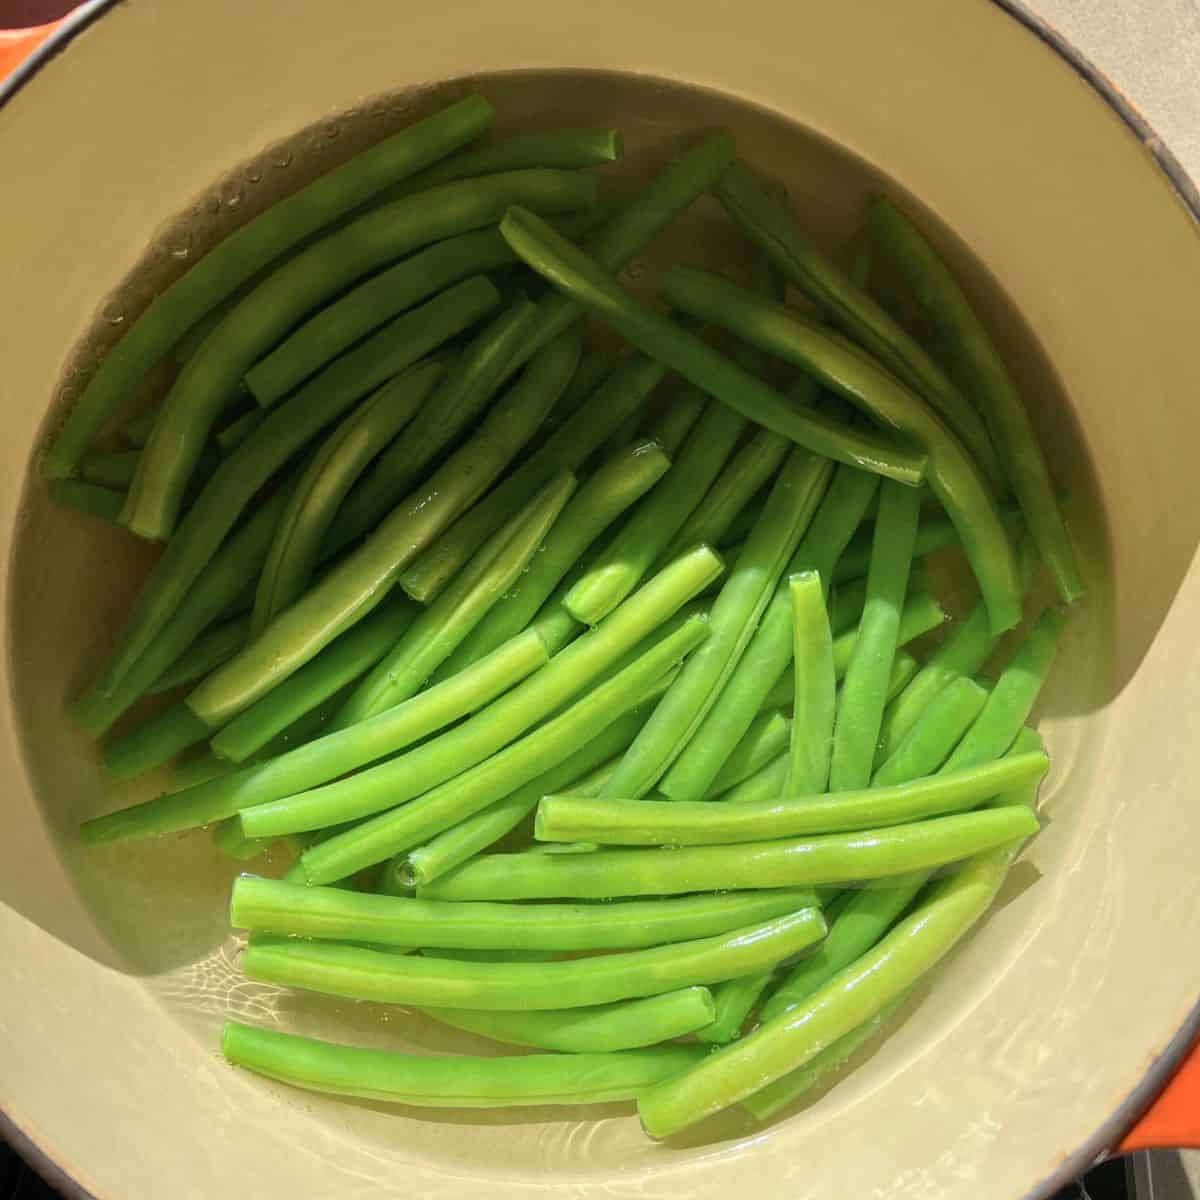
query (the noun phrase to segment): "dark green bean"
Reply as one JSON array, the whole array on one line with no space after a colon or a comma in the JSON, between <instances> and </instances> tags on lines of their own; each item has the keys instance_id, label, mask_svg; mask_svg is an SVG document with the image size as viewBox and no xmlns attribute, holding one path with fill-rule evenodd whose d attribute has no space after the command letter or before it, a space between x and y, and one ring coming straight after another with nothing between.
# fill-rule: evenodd
<instances>
[{"instance_id":1,"label":"dark green bean","mask_svg":"<svg viewBox=\"0 0 1200 1200\"><path fill-rule=\"evenodd\" d=\"M356 686L335 718L335 725L340 728L368 718L413 696L524 573L576 488L576 478L570 471L558 473L521 509L495 533L430 606L422 610L410 629Z\"/></svg>"},{"instance_id":2,"label":"dark green bean","mask_svg":"<svg viewBox=\"0 0 1200 1200\"><path fill-rule=\"evenodd\" d=\"M483 855L417 891L422 898L447 900L571 898L604 899L615 896L666 895L698 891L853 883L940 866L1029 835L1038 827L1035 819L1024 809L1000 809L951 815L884 829L724 846L691 846L678 849L639 848L556 855L533 852ZM715 810L730 807L721 803L703 806Z\"/></svg>"},{"instance_id":3,"label":"dark green bean","mask_svg":"<svg viewBox=\"0 0 1200 1200\"><path fill-rule=\"evenodd\" d=\"M661 445L668 456L674 459L708 406L708 397L702 389L691 383L686 383L676 390L665 410L657 416L649 431L649 436Z\"/></svg>"},{"instance_id":4,"label":"dark green bean","mask_svg":"<svg viewBox=\"0 0 1200 1200\"><path fill-rule=\"evenodd\" d=\"M209 767L201 763L194 772L178 771L179 791L85 822L80 830L83 842L91 844L145 837L197 827L233 816L248 805L273 800L319 785L416 742L486 704L545 663L549 655L537 634L529 631L452 679L371 720L302 745L267 761L233 770L219 759L211 768L217 775L207 776Z\"/></svg>"},{"instance_id":5,"label":"dark green bean","mask_svg":"<svg viewBox=\"0 0 1200 1200\"><path fill-rule=\"evenodd\" d=\"M698 1049L686 1046L655 1047L612 1053L522 1055L513 1057L434 1056L405 1054L333 1044L229 1021L223 1031L221 1052L230 1063L291 1085L315 1091L408 1105L471 1108L506 1106L604 1103L631 1099L652 1082L683 1069L697 1058Z\"/></svg>"},{"instance_id":6,"label":"dark green bean","mask_svg":"<svg viewBox=\"0 0 1200 1200\"><path fill-rule=\"evenodd\" d=\"M103 770L110 779L126 779L145 773L170 760L182 751L207 739L210 731L181 703L177 703L162 710L116 740L106 748L103 757Z\"/></svg>"},{"instance_id":7,"label":"dark green bean","mask_svg":"<svg viewBox=\"0 0 1200 1200\"><path fill-rule=\"evenodd\" d=\"M57 504L87 515L96 517L116 525L124 502L124 493L71 479L59 479L52 483L50 489L52 497Z\"/></svg>"},{"instance_id":8,"label":"dark green bean","mask_svg":"<svg viewBox=\"0 0 1200 1200\"><path fill-rule=\"evenodd\" d=\"M416 618L419 609L406 598L393 592L369 615L335 640L311 661L233 720L211 739L211 749L220 757L235 763L243 762L300 719L358 678L391 649Z\"/></svg>"},{"instance_id":9,"label":"dark green bean","mask_svg":"<svg viewBox=\"0 0 1200 1200\"><path fill-rule=\"evenodd\" d=\"M802 237L785 205L759 186L744 166L735 163L722 176L716 192L732 218L782 273L818 306L824 314L903 382L928 401L959 438L990 479L999 485L1004 480L995 450L977 411L914 338L859 286L833 262Z\"/></svg>"},{"instance_id":10,"label":"dark green bean","mask_svg":"<svg viewBox=\"0 0 1200 1200\"><path fill-rule=\"evenodd\" d=\"M876 198L869 209L869 224L874 244L903 273L923 311L927 314L975 396L1040 555L1051 571L1062 599L1069 604L1083 595L1084 589L1071 540L1058 507L1045 458L1016 386L983 326L950 270L918 229L886 198Z\"/></svg>"},{"instance_id":11,"label":"dark green bean","mask_svg":"<svg viewBox=\"0 0 1200 1200\"><path fill-rule=\"evenodd\" d=\"M146 694L159 694L195 682L226 661L244 645L249 631L249 617L241 615L213 626L196 638L171 666L164 670L147 690Z\"/></svg>"},{"instance_id":12,"label":"dark green bean","mask_svg":"<svg viewBox=\"0 0 1200 1200\"><path fill-rule=\"evenodd\" d=\"M426 166L477 137L491 122L493 110L481 96L470 96L396 134L331 171L232 233L155 299L105 357L43 459L43 472L52 479L72 475L92 438L136 389L144 374L167 353L187 329L252 276L318 230L359 205L391 183Z\"/></svg>"},{"instance_id":13,"label":"dark green bean","mask_svg":"<svg viewBox=\"0 0 1200 1200\"><path fill-rule=\"evenodd\" d=\"M470 664L527 626L559 583L600 534L663 475L672 464L653 442L641 442L619 451L598 468L569 503L528 568L442 666L435 678L444 678Z\"/></svg>"},{"instance_id":14,"label":"dark green bean","mask_svg":"<svg viewBox=\"0 0 1200 1200\"><path fill-rule=\"evenodd\" d=\"M237 861L249 861L263 853L271 845L267 840L246 838L241 832L240 825L235 817L213 827L212 840L214 845L225 854Z\"/></svg>"},{"instance_id":15,"label":"dark green bean","mask_svg":"<svg viewBox=\"0 0 1200 1200\"><path fill-rule=\"evenodd\" d=\"M569 336L546 347L518 384L490 412L478 431L414 492L353 552L338 564L234 658L196 689L186 701L196 714L212 725L224 724L302 666L332 640L375 607L406 565L490 484L532 434L569 377L579 355L578 341Z\"/></svg>"},{"instance_id":16,"label":"dark green bean","mask_svg":"<svg viewBox=\"0 0 1200 1200\"><path fill-rule=\"evenodd\" d=\"M158 409L156 405L143 411L132 417L121 426L119 434L122 439L129 444L139 448L145 444L158 414Z\"/></svg>"},{"instance_id":17,"label":"dark green bean","mask_svg":"<svg viewBox=\"0 0 1200 1200\"><path fill-rule=\"evenodd\" d=\"M225 454L229 454L239 446L264 423L268 414L258 407L245 413L217 432L214 437L219 449Z\"/></svg>"},{"instance_id":18,"label":"dark green bean","mask_svg":"<svg viewBox=\"0 0 1200 1200\"><path fill-rule=\"evenodd\" d=\"M1020 619L1022 591L1013 552L1000 517L980 473L955 436L932 410L914 393L853 346L787 307L758 297L707 272L674 268L662 278L662 295L683 310L714 322L806 371L901 434L915 438L929 456L928 482L957 528L970 563L989 606L992 628L998 632L1014 626Z\"/></svg>"},{"instance_id":19,"label":"dark green bean","mask_svg":"<svg viewBox=\"0 0 1200 1200\"><path fill-rule=\"evenodd\" d=\"M133 478L140 452L136 450L95 453L85 456L79 463L79 478L85 482L101 486L122 489L126 488Z\"/></svg>"}]
</instances>

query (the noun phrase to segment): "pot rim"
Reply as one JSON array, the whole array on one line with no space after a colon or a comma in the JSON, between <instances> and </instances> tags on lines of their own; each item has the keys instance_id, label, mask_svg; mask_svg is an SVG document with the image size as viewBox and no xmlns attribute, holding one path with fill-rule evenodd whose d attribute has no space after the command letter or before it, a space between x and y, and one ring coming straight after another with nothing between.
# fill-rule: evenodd
<instances>
[{"instance_id":1,"label":"pot rim","mask_svg":"<svg viewBox=\"0 0 1200 1200\"><path fill-rule=\"evenodd\" d=\"M1141 112L1098 66L1070 41L1030 9L1022 0L989 0L1065 61L1110 107L1147 150L1193 218L1200 224L1200 187ZM1155 1059L1137 1084L1090 1136L1065 1156L1057 1169L1036 1184L1024 1200L1043 1200L1074 1180L1119 1143L1153 1103L1200 1037L1200 1004L1198 1000L1161 1054ZM123 0L88 0L63 19L55 31L0 83L0 107L4 106L81 33L120 4ZM70 1200L99 1200L35 1143L0 1107L0 1135L44 1180Z\"/></svg>"}]
</instances>

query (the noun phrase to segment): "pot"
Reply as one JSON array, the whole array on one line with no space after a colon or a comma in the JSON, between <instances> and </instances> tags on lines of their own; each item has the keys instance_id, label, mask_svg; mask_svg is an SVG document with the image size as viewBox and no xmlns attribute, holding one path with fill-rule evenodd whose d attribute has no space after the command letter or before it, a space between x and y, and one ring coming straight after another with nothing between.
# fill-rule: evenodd
<instances>
[{"instance_id":1,"label":"pot","mask_svg":"<svg viewBox=\"0 0 1200 1200\"><path fill-rule=\"evenodd\" d=\"M1126 1133L1181 1060L1200 1024L1200 891L1194 883L1200 749L1189 699L1200 689L1199 497L1192 452L1200 443L1200 365L1193 332L1200 275L1196 193L1164 152L1030 27L990 0L817 4L510 0L504 5L358 2L340 23L314 0L248 5L232 0L93 0L70 18L0 90L0 225L6 237L0 417L0 601L6 634L0 736L9 817L0 847L0 931L7 965L0 995L0 1092L10 1135L70 1194L113 1200L170 1191L173 1196L528 1196L546 1187L576 1197L707 1196L905 1198L1046 1196L1112 1146L1196 1142L1200 1068L1184 1068L1148 1122ZM985 923L938 971L935 986L835 1085L764 1129L725 1126L661 1146L644 1141L629 1112L420 1112L309 1096L227 1068L216 1053L216 1028L227 1015L322 1030L365 1044L463 1046L413 1018L386 1024L362 1005L307 1005L241 978L223 912L233 868L215 864L202 837L83 853L74 834L79 819L109 807L91 749L69 723L63 706L103 655L148 559L130 540L52 508L33 466L37 449L84 372L162 284L240 220L468 80L477 80L513 126L550 110L556 123L614 123L626 130L633 157L697 125L730 124L746 157L780 174L809 225L832 246L854 231L864 193L882 185L909 198L964 276L1011 363L1066 484L1089 587L1040 710L1054 768L1042 794L1047 821Z\"/></svg>"}]
</instances>

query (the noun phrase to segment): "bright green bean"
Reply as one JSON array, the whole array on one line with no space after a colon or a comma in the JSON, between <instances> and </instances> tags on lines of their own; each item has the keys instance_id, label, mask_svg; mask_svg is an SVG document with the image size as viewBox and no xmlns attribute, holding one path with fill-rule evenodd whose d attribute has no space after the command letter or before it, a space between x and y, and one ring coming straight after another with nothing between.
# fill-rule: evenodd
<instances>
[{"instance_id":1,"label":"bright green bean","mask_svg":"<svg viewBox=\"0 0 1200 1200\"><path fill-rule=\"evenodd\" d=\"M711 786L708 797L721 795L752 776L775 759L788 745L792 735L792 720L778 708L759 714L722 767Z\"/></svg>"},{"instance_id":2,"label":"bright green bean","mask_svg":"<svg viewBox=\"0 0 1200 1200\"><path fill-rule=\"evenodd\" d=\"M246 875L233 882L230 920L235 928L281 935L396 946L567 951L633 949L669 944L725 933L816 905L813 892L799 888L664 900L625 901L599 905L458 904L355 892L339 888L311 887Z\"/></svg>"},{"instance_id":3,"label":"bright green bean","mask_svg":"<svg viewBox=\"0 0 1200 1200\"><path fill-rule=\"evenodd\" d=\"M749 1014L773 977L773 971L767 970L716 984L712 990L715 1012L713 1020L707 1025L696 1031L697 1040L714 1045L725 1044L738 1036Z\"/></svg>"},{"instance_id":4,"label":"bright green bean","mask_svg":"<svg viewBox=\"0 0 1200 1200\"><path fill-rule=\"evenodd\" d=\"M988 692L970 678L960 677L950 683L934 697L922 715L875 772L872 778L873 785L882 786L933 773L940 767L978 716L987 700Z\"/></svg>"},{"instance_id":5,"label":"bright green bean","mask_svg":"<svg viewBox=\"0 0 1200 1200\"><path fill-rule=\"evenodd\" d=\"M776 589L741 660L695 738L691 753L697 775L715 779L719 769L759 712L773 683L788 669L793 650L792 609L789 587L785 579ZM875 476L843 465L836 470L809 527L787 567L787 575L807 570L816 571L827 594L834 564L859 523L879 484ZM792 703L795 694L790 674L782 698L772 697L772 708Z\"/></svg>"},{"instance_id":6,"label":"bright green bean","mask_svg":"<svg viewBox=\"0 0 1200 1200\"><path fill-rule=\"evenodd\" d=\"M522 303L511 307L477 335L402 437L383 453L347 497L330 528L322 553L328 558L375 527L412 486L425 477L439 453L473 423L502 386L509 366L538 314ZM578 341L565 337L544 350L527 368L518 382L499 400L500 405L511 404L516 397L543 389L548 395L547 413L552 412L579 363ZM515 325L512 319L514 313L521 318Z\"/></svg>"},{"instance_id":7,"label":"bright green bean","mask_svg":"<svg viewBox=\"0 0 1200 1200\"><path fill-rule=\"evenodd\" d=\"M576 488L576 477L566 470L555 476L520 510L496 532L430 606L422 611L409 630L355 688L334 720L337 727L343 727L368 718L413 696L516 582L532 560Z\"/></svg>"},{"instance_id":8,"label":"bright green bean","mask_svg":"<svg viewBox=\"0 0 1200 1200\"><path fill-rule=\"evenodd\" d=\"M1002 808L969 815L977 819L1001 812L1026 818L1022 831L986 853L979 853L958 872L934 884L923 900L880 941L795 1008L762 1023L754 1033L714 1053L691 1070L641 1092L638 1102L643 1125L653 1137L666 1137L744 1098L808 1062L824 1048L867 1022L929 971L990 907L1021 839L1038 825L1031 811L1019 803Z\"/></svg>"},{"instance_id":9,"label":"bright green bean","mask_svg":"<svg viewBox=\"0 0 1200 1200\"><path fill-rule=\"evenodd\" d=\"M684 523L662 554L662 560L668 560L694 544L720 544L736 518L765 485L774 477L786 457L790 444L787 438L769 429L758 429L754 435L726 464L700 503Z\"/></svg>"},{"instance_id":10,"label":"bright green bean","mask_svg":"<svg viewBox=\"0 0 1200 1200\"><path fill-rule=\"evenodd\" d=\"M393 592L369 615L335 640L306 665L239 715L211 739L211 749L220 757L235 763L243 762L300 719L358 678L391 649L416 618L418 610L408 599Z\"/></svg>"},{"instance_id":11,"label":"bright green bean","mask_svg":"<svg viewBox=\"0 0 1200 1200\"><path fill-rule=\"evenodd\" d=\"M642 442L623 448L597 468L564 510L529 567L444 663L435 678L444 678L470 664L527 626L563 578L605 528L659 480L672 464L653 442Z\"/></svg>"},{"instance_id":12,"label":"bright green bean","mask_svg":"<svg viewBox=\"0 0 1200 1200\"><path fill-rule=\"evenodd\" d=\"M501 1012L473 1009L425 1009L426 1015L445 1024L499 1041L574 1054L620 1051L648 1046L686 1035L712 1022L716 1011L712 993L704 987L690 987L654 996L582 1008L523 1012Z\"/></svg>"},{"instance_id":13,"label":"bright green bean","mask_svg":"<svg viewBox=\"0 0 1200 1200\"><path fill-rule=\"evenodd\" d=\"M513 829L534 810L541 797L551 791L566 791L572 794L596 794L616 766L612 757L625 749L642 726L648 713L644 704L621 716L561 763L492 805L394 860L387 869L397 883L409 888L425 884L487 849Z\"/></svg>"},{"instance_id":14,"label":"bright green bean","mask_svg":"<svg viewBox=\"0 0 1200 1200\"><path fill-rule=\"evenodd\" d=\"M360 869L407 851L489 806L564 760L584 740L639 703L645 691L708 636L707 619L699 614L639 656L636 660L556 716L500 751L430 790L306 851L300 860L308 883L316 885L342 879ZM251 836L261 836L263 832L253 808L242 812L243 828ZM563 657L559 656L543 672L543 676ZM273 824L298 824L294 819ZM292 798L298 808L304 798Z\"/></svg>"},{"instance_id":15,"label":"bright green bean","mask_svg":"<svg viewBox=\"0 0 1200 1200\"><path fill-rule=\"evenodd\" d=\"M140 656L117 689L107 694L94 684L70 708L76 723L93 737L99 737L171 667L203 631L210 626L243 591L262 566L276 524L287 501L287 486L280 488L224 543L163 629Z\"/></svg>"},{"instance_id":16,"label":"bright green bean","mask_svg":"<svg viewBox=\"0 0 1200 1200\"><path fill-rule=\"evenodd\" d=\"M947 759L945 770L952 770L990 761L1006 753L1020 732L1052 667L1065 621L1062 613L1048 608L1040 616L992 689L979 716Z\"/></svg>"},{"instance_id":17,"label":"bright green bean","mask_svg":"<svg viewBox=\"0 0 1200 1200\"><path fill-rule=\"evenodd\" d=\"M740 1105L760 1122L766 1121L809 1090L828 1074L844 1065L869 1040L881 1032L910 995L910 991L905 990L857 1028L837 1039L816 1054L802 1067L784 1076L761 1090L750 1095Z\"/></svg>"},{"instance_id":18,"label":"bright green bean","mask_svg":"<svg viewBox=\"0 0 1200 1200\"><path fill-rule=\"evenodd\" d=\"M932 405L993 482L1002 483L1003 475L987 430L976 409L911 335L830 259L802 238L785 204L769 195L743 166L735 163L720 179L717 192L726 209L755 245L840 328L892 373Z\"/></svg>"},{"instance_id":19,"label":"bright green bean","mask_svg":"<svg viewBox=\"0 0 1200 1200\"><path fill-rule=\"evenodd\" d=\"M80 461L78 473L81 480L95 485L122 489L127 487L133 478L140 452L136 450L89 454Z\"/></svg>"},{"instance_id":20,"label":"bright green bean","mask_svg":"<svg viewBox=\"0 0 1200 1200\"><path fill-rule=\"evenodd\" d=\"M1037 822L1026 810L1003 809L956 814L891 828L725 846L693 846L677 849L639 848L556 855L533 852L485 855L447 874L417 893L423 898L448 900L569 898L604 899L614 896L667 895L698 891L853 883L937 867L1031 834ZM703 807L715 810L730 807L721 803Z\"/></svg>"},{"instance_id":21,"label":"bright green bean","mask_svg":"<svg viewBox=\"0 0 1200 1200\"><path fill-rule=\"evenodd\" d=\"M899 645L899 628L906 595L919 509L919 497L916 490L886 481L881 488L865 602L851 658L838 699L829 768L828 788L833 792L864 788L870 780L895 652Z\"/></svg>"},{"instance_id":22,"label":"bright green bean","mask_svg":"<svg viewBox=\"0 0 1200 1200\"><path fill-rule=\"evenodd\" d=\"M644 353L657 359L746 417L777 432L816 453L911 483L918 482L924 469L923 456L871 432L835 422L821 413L791 405L778 393L675 322L635 300L592 259L564 239L536 215L519 206L512 208L501 223L501 233L529 265L577 302L598 314Z\"/></svg>"},{"instance_id":23,"label":"bright green bean","mask_svg":"<svg viewBox=\"0 0 1200 1200\"><path fill-rule=\"evenodd\" d=\"M426 603L435 596L485 539L554 473L564 469L578 471L624 417L639 409L665 372L659 365L638 355L616 369L591 397L585 409L552 435L536 452L461 518L428 551L403 574L401 582L410 595Z\"/></svg>"},{"instance_id":24,"label":"bright green bean","mask_svg":"<svg viewBox=\"0 0 1200 1200\"><path fill-rule=\"evenodd\" d=\"M237 656L190 694L187 701L200 718L213 725L224 723L272 689L373 608L381 600L402 569L487 487L530 437L571 372L578 357L578 342L569 336L543 350L519 383L492 409L473 437L456 451L352 553L342 560L299 600L281 614Z\"/></svg>"},{"instance_id":25,"label":"bright green bean","mask_svg":"<svg viewBox=\"0 0 1200 1200\"><path fill-rule=\"evenodd\" d=\"M567 594L562 604L575 619L590 625L598 622L631 592L641 578L652 569L669 539L701 500L747 424L740 415L714 400L710 401L675 458L670 472L640 505L611 540L596 562Z\"/></svg>"},{"instance_id":26,"label":"bright green bean","mask_svg":"<svg viewBox=\"0 0 1200 1200\"><path fill-rule=\"evenodd\" d=\"M608 845L715 845L888 827L970 809L997 794L1025 784L1043 775L1049 764L1044 754L997 758L982 765L889 785L825 794L795 794L760 803L714 804L704 802L597 799L575 796L545 796L538 806L534 835L539 841L592 842Z\"/></svg>"},{"instance_id":27,"label":"bright green bean","mask_svg":"<svg viewBox=\"0 0 1200 1200\"><path fill-rule=\"evenodd\" d=\"M383 384L344 420L317 450L296 487L281 521L258 583L252 615L253 634L261 632L272 618L298 598L308 585L318 562L322 539L348 490L373 458L411 421L432 389L414 385L409 375L403 374Z\"/></svg>"},{"instance_id":28,"label":"bright green bean","mask_svg":"<svg viewBox=\"0 0 1200 1200\"><path fill-rule=\"evenodd\" d=\"M899 649L894 657L891 674L887 682L885 700L888 704L897 696L915 675L920 667L920 663L911 655Z\"/></svg>"},{"instance_id":29,"label":"bright green bean","mask_svg":"<svg viewBox=\"0 0 1200 1200\"><path fill-rule=\"evenodd\" d=\"M50 490L53 500L59 505L87 515L96 517L116 525L124 502L124 493L108 488L69 479L58 479L51 484Z\"/></svg>"},{"instance_id":30,"label":"bright green bean","mask_svg":"<svg viewBox=\"0 0 1200 1200\"><path fill-rule=\"evenodd\" d=\"M1020 395L997 350L950 270L918 229L888 200L880 196L872 202L868 216L873 242L907 280L919 304L937 330L977 401L1040 555L1049 568L1063 601L1071 604L1085 592L1071 541L1058 506L1046 461Z\"/></svg>"},{"instance_id":31,"label":"bright green bean","mask_svg":"<svg viewBox=\"0 0 1200 1200\"><path fill-rule=\"evenodd\" d=\"M213 626L198 637L154 682L147 690L146 694L158 694L195 682L226 661L244 645L249 631L249 617L242 615Z\"/></svg>"},{"instance_id":32,"label":"bright green bean","mask_svg":"<svg viewBox=\"0 0 1200 1200\"><path fill-rule=\"evenodd\" d=\"M794 648L793 655L795 683L789 766L789 787L799 793L818 794L825 791L829 780L833 733L837 702L836 676L833 657L833 641L819 573L805 572L791 577L789 581L793 613Z\"/></svg>"},{"instance_id":33,"label":"bright green bean","mask_svg":"<svg viewBox=\"0 0 1200 1200\"><path fill-rule=\"evenodd\" d=\"M281 800L269 804L253 798L244 806L247 831L257 835L317 828L382 811L431 789L487 758L561 707L686 603L722 569L718 556L704 547L661 572L604 623L555 656L541 670L502 699L446 734L404 755L332 785L302 794L292 787ZM473 667L438 686L449 689ZM419 703L420 695L407 703Z\"/></svg>"},{"instance_id":34,"label":"bright green bean","mask_svg":"<svg viewBox=\"0 0 1200 1200\"><path fill-rule=\"evenodd\" d=\"M747 803L755 801L775 799L783 795L786 789L790 765L788 753L784 752L732 788L713 797L723 803Z\"/></svg>"},{"instance_id":35,"label":"bright green bean","mask_svg":"<svg viewBox=\"0 0 1200 1200\"><path fill-rule=\"evenodd\" d=\"M689 746L753 635L781 574L803 535L824 490L832 468L828 461L795 448L773 487L767 504L711 608L711 637L690 661L623 758L605 794L641 797L657 783L666 794L678 799L699 799L713 782L710 773L699 777L693 769Z\"/></svg>"},{"instance_id":36,"label":"bright green bean","mask_svg":"<svg viewBox=\"0 0 1200 1200\"><path fill-rule=\"evenodd\" d=\"M222 1053L229 1062L281 1082L315 1091L391 1103L454 1108L601 1103L631 1099L652 1082L683 1069L697 1058L697 1048L685 1046L653 1047L608 1054L546 1054L494 1057L412 1055L333 1044L229 1021L222 1032Z\"/></svg>"},{"instance_id":37,"label":"bright green bean","mask_svg":"<svg viewBox=\"0 0 1200 1200\"><path fill-rule=\"evenodd\" d=\"M233 818L220 823L213 828L212 839L214 845L225 854L237 861L249 861L265 851L272 844L267 840L246 838L242 833L237 819Z\"/></svg>"},{"instance_id":38,"label":"bright green bean","mask_svg":"<svg viewBox=\"0 0 1200 1200\"><path fill-rule=\"evenodd\" d=\"M481 707L545 664L549 655L537 633L530 632L510 642L459 675L397 707L349 729L328 734L270 760L231 771L225 763L219 777L192 779L178 791L83 823L80 837L89 844L146 837L197 827L230 817L249 805L275 800L323 783L406 747Z\"/></svg>"},{"instance_id":39,"label":"bright green bean","mask_svg":"<svg viewBox=\"0 0 1200 1200\"><path fill-rule=\"evenodd\" d=\"M369 271L410 250L444 236L492 223L512 200L532 194L536 205L558 212L588 206L594 197L595 181L586 175L531 170L454 183L384 206L317 242L272 273L227 316L181 372L164 400L160 416L144 450L125 511L126 524L144 537L165 538L173 532L183 491L205 438L249 367L311 310Z\"/></svg>"},{"instance_id":40,"label":"bright green bean","mask_svg":"<svg viewBox=\"0 0 1200 1200\"><path fill-rule=\"evenodd\" d=\"M253 275L324 226L358 206L390 184L434 162L478 136L492 122L492 108L482 97L470 96L392 136L331 171L233 232L156 298L105 357L43 459L43 472L52 479L71 475L93 437L135 390L145 373L167 353L185 331Z\"/></svg>"},{"instance_id":41,"label":"bright green bean","mask_svg":"<svg viewBox=\"0 0 1200 1200\"><path fill-rule=\"evenodd\" d=\"M825 923L818 909L810 907L728 932L678 943L597 956L542 962L473 962L430 957L403 956L341 944L261 937L251 940L243 959L244 972L251 979L353 998L386 1003L512 1011L582 1007L638 997L744 975L799 953L825 935ZM572 861L588 856L562 856Z\"/></svg>"},{"instance_id":42,"label":"bright green bean","mask_svg":"<svg viewBox=\"0 0 1200 1200\"><path fill-rule=\"evenodd\" d=\"M707 272L674 268L663 277L662 295L683 310L715 322L819 378L823 384L872 413L884 425L914 439L928 454L928 483L954 523L988 606L993 629L1001 633L1020 621L1022 595L1015 558L1002 521L980 472L955 436L917 395L846 341L788 307L758 297Z\"/></svg>"},{"instance_id":43,"label":"bright green bean","mask_svg":"<svg viewBox=\"0 0 1200 1200\"><path fill-rule=\"evenodd\" d=\"M205 567L222 538L267 480L312 438L375 386L483 315L500 298L491 283L477 276L398 319L404 329L390 327L340 360L309 382L283 409L275 412L222 460L187 513L147 581L103 675L104 687L111 689L155 635ZM418 365L407 373L405 386L425 396L444 370L439 362Z\"/></svg>"},{"instance_id":44,"label":"bright green bean","mask_svg":"<svg viewBox=\"0 0 1200 1200\"><path fill-rule=\"evenodd\" d=\"M184 750L206 740L209 731L181 702L168 707L153 715L106 747L103 757L103 768L107 777L114 779L127 779L146 772L168 761Z\"/></svg>"}]
</instances>

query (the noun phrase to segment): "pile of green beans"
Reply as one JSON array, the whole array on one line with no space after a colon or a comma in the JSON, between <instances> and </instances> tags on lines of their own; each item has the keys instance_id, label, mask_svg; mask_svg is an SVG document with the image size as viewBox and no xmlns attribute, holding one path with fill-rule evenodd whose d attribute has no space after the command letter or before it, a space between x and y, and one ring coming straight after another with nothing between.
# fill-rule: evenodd
<instances>
[{"instance_id":1,"label":"pile of green beans","mask_svg":"<svg viewBox=\"0 0 1200 1200\"><path fill-rule=\"evenodd\" d=\"M429 1058L330 1043L230 1022L221 1041L227 1061L292 1086L387 1102L446 1107L636 1102L648 1134L665 1138L732 1104L764 1120L792 1103L915 998L917 984L986 911L1020 845L1037 831L1036 792L1051 763L1030 720L1064 634L1062 610L1024 611L1043 561L1063 603L1084 591L1054 487L1019 395L967 295L920 230L883 198L871 204L867 244L848 275L806 238L780 190L761 187L724 129L687 145L634 196L614 205L593 169L621 158L618 130L532 130L479 143L493 110L471 95L363 152L235 232L158 296L104 359L43 462L59 504L166 543L96 679L70 707L112 781L174 763L171 790L82 822L87 846L206 830L205 852L290 866L233 882L229 917L247 936L241 967L252 981L416 1010L462 1040L464 1053ZM669 267L658 281L662 304L633 297L617 275L707 192L714 217L745 236L747 289L693 267ZM911 289L928 327L907 329L908 302L877 304L880 259ZM161 396L138 384L170 354L179 372ZM477 1058L481 1038L523 1053ZM135 418L111 421L137 390Z\"/></svg>"}]
</instances>

